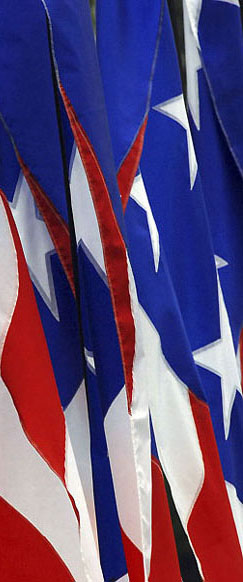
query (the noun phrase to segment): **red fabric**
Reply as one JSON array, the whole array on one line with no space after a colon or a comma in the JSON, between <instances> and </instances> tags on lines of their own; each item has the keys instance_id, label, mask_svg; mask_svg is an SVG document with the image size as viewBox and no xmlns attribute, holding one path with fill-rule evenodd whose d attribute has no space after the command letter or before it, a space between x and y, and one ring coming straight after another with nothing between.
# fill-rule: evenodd
<instances>
[{"instance_id":1,"label":"red fabric","mask_svg":"<svg viewBox=\"0 0 243 582\"><path fill-rule=\"evenodd\" d=\"M126 535L121 527L122 540L127 564L127 568L129 577L129 582L144 582L145 578L144 574L143 557L141 552Z\"/></svg>"},{"instance_id":2,"label":"red fabric","mask_svg":"<svg viewBox=\"0 0 243 582\"><path fill-rule=\"evenodd\" d=\"M140 128L137 136L135 140L125 158L118 172L117 178L122 200L123 210L125 210L133 183L136 174L140 159L142 151L144 139L144 136L148 118L147 117L143 123Z\"/></svg>"},{"instance_id":3,"label":"red fabric","mask_svg":"<svg viewBox=\"0 0 243 582\"><path fill-rule=\"evenodd\" d=\"M103 249L106 268L117 328L123 364L126 387L129 413L131 411L133 380L133 365L135 350L135 327L131 309L127 263L126 254L126 248L116 220L105 181L95 154L87 136L84 131L68 98L62 86L60 86L60 90L78 149L84 165L95 209L99 227Z\"/></svg>"},{"instance_id":4,"label":"red fabric","mask_svg":"<svg viewBox=\"0 0 243 582\"><path fill-rule=\"evenodd\" d=\"M1 373L4 381L12 397L23 427L31 443L64 482L65 434L64 416L62 410L46 341L36 303L35 297L24 256L17 230L6 200L0 191L6 210L17 254L19 277L19 291L15 309L5 342L2 356Z\"/></svg>"},{"instance_id":5,"label":"red fabric","mask_svg":"<svg viewBox=\"0 0 243 582\"><path fill-rule=\"evenodd\" d=\"M151 564L149 582L169 581L170 582L181 582L181 576L174 536L163 476L160 464L156 458L152 456L152 545Z\"/></svg>"},{"instance_id":6,"label":"red fabric","mask_svg":"<svg viewBox=\"0 0 243 582\"><path fill-rule=\"evenodd\" d=\"M149 582L158 582L162 581L177 582L181 582L181 576L170 515L164 481L160 465L157 459L152 456L152 549ZM144 571L142 554L121 529L123 543L127 564L129 579L130 582L144 582Z\"/></svg>"},{"instance_id":7,"label":"red fabric","mask_svg":"<svg viewBox=\"0 0 243 582\"><path fill-rule=\"evenodd\" d=\"M209 410L206 404L199 400L194 394L190 392L190 401L196 425L205 468L205 476L203 485L192 511L188 524L188 532L193 545L202 566L206 582L238 582L243 579L243 559L232 515L217 449Z\"/></svg>"},{"instance_id":8,"label":"red fabric","mask_svg":"<svg viewBox=\"0 0 243 582\"><path fill-rule=\"evenodd\" d=\"M44 536L27 520L23 516L4 500L0 496L0 521L1 525L0 532L0 576L1 582L75 582L71 574L60 557Z\"/></svg>"},{"instance_id":9,"label":"red fabric","mask_svg":"<svg viewBox=\"0 0 243 582\"><path fill-rule=\"evenodd\" d=\"M16 152L20 166L40 212L44 220L53 243L67 277L73 293L75 296L75 290L73 273L70 240L69 230L65 222L57 211L55 207L52 203L26 165L18 153Z\"/></svg>"}]
</instances>

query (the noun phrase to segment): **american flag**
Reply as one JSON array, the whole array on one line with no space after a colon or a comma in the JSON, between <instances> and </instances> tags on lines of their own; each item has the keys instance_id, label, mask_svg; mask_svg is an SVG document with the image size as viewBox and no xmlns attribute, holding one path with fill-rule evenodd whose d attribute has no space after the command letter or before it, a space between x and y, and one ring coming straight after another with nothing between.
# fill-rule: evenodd
<instances>
[{"instance_id":1,"label":"american flag","mask_svg":"<svg viewBox=\"0 0 243 582\"><path fill-rule=\"evenodd\" d=\"M200 366L204 375L210 370L210 389L207 396L211 402L211 413L225 480L226 485L241 547L243 547L242 522L243 508L242 469L240 460L241 450L243 405L240 372L237 368L235 355L238 351L242 327L242 230L242 155L243 151L242 120L240 109L243 93L243 44L239 5L237 1L230 2L216 1L198 3L193 10L190 2L184 2L185 37L189 113L193 137L197 154L213 247L218 273L218 282L220 325L217 344L205 346L195 356L195 360ZM222 403L217 391L221 383ZM213 389L215 393L214 402L211 395ZM204 377L205 386L208 380Z\"/></svg>"},{"instance_id":2,"label":"american flag","mask_svg":"<svg viewBox=\"0 0 243 582\"><path fill-rule=\"evenodd\" d=\"M0 10L0 234L2 249L0 260L1 430L0 480L1 530L0 570L2 582L50 580L84 582L155 582L159 580L182 581L163 476L167 477L176 508L193 550L203 581L240 581L243 572L240 445L242 438L242 397L236 356L241 328L241 148L238 103L241 93L240 57L236 70L231 68L237 52L243 54L239 34L239 11L235 1L203 0L195 11L195 2L185 1L185 32L191 130L182 92L168 9L165 0L97 1L97 55L88 0L26 0L20 11L18 0L2 0ZM229 108L230 94L237 95L237 99ZM228 39L222 51L222 38Z\"/></svg>"},{"instance_id":3,"label":"american flag","mask_svg":"<svg viewBox=\"0 0 243 582\"><path fill-rule=\"evenodd\" d=\"M75 580L125 580L128 566L147 578L151 544L151 464L149 419L143 355L140 345L138 325L135 332L137 305L136 291L124 241L123 216L113 163L88 2L73 2L71 6L54 2L28 2L20 12L16 3L1 5L1 22L3 41L0 69L5 88L1 102L1 141L4 154L1 169L1 185L8 198L18 228L35 291L62 406L65 412L67 443L63 442L63 457L69 470L68 482L74 502L74 517L80 527L80 553L71 552L72 540L65 551L71 558L60 555ZM67 528L53 524L63 538L69 537L67 515ZM39 514L38 500L31 490L31 500ZM82 335L80 348L78 312L81 312ZM29 515L29 520L38 530L38 523ZM14 22L14 42L11 23L14 15ZM52 543L44 529L41 533ZM73 451L79 471L78 479ZM47 398L43 404L49 407ZM74 276L72 262L76 270Z\"/></svg>"},{"instance_id":4,"label":"american flag","mask_svg":"<svg viewBox=\"0 0 243 582\"><path fill-rule=\"evenodd\" d=\"M241 442L242 396L235 351L242 325L238 326L235 347L233 343L234 332L219 280L228 267L222 248L213 244L212 208L216 214L221 205L221 218L217 214L218 237L224 238L224 223L228 224L228 244L235 259L235 229L240 229L233 217L230 226L227 211L229 203L235 208L237 203L231 198L242 195L242 181L233 161L235 177L227 182L221 172L222 163L212 162L218 144L216 137L205 133L205 141L200 143L197 150L202 179L200 175L182 91L173 36L166 2L154 3L151 15L147 3L109 3L106 10L100 1L98 16L98 47L118 177L133 154L145 120L147 124L141 158L136 158L135 178L125 213L131 260L137 286L144 336L147 340L145 349L150 375L150 410L159 459L169 482L176 507L195 554L201 576L206 580L231 579L238 580L242 575L241 533L242 517L234 486L236 473L241 471L239 457L233 462ZM218 97L221 114L220 122L231 128L231 139L239 147L240 121L237 136L233 135L239 114L236 104L232 102L232 112L229 99L233 91L236 102L241 96L241 41L239 35L239 8L216 1L202 3L186 2L191 14L199 18L202 9L201 47L208 61L208 86L215 87L214 104ZM187 91L195 96L197 70L195 55L189 46L186 54L189 73ZM235 294L241 302L241 263L229 302L241 322L241 316ZM202 96L201 110L205 125L213 132L212 117ZM235 12L231 20L222 14L222 5ZM229 75L224 65L230 69L239 52L238 62ZM225 464L231 472L230 484L225 472ZM224 184L225 202L219 186L221 180ZM235 47L229 47L234 34ZM194 140L198 144L202 130ZM229 39L222 49L224 36ZM146 68L150 53L150 67ZM221 96L228 91L228 99ZM236 242L241 249L241 238ZM218 62L219 72L214 74Z\"/></svg>"}]
</instances>

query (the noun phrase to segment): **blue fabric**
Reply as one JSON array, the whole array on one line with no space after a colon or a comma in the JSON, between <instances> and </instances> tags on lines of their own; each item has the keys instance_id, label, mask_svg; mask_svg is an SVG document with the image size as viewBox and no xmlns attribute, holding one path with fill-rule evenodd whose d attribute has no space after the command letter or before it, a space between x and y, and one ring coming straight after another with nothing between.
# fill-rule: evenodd
<instances>
[{"instance_id":1,"label":"blue fabric","mask_svg":"<svg viewBox=\"0 0 243 582\"><path fill-rule=\"evenodd\" d=\"M163 4L160 0L153 0L152 4L149 0L135 0L131 2L127 0L120 2L97 0L97 43L99 59L104 87L107 107L109 114L109 119L116 169L120 166L137 134L147 112L149 93L153 71L153 65L156 54L157 43L161 32L160 26ZM117 139L117 127L119 127L119 139Z\"/></svg>"},{"instance_id":2,"label":"blue fabric","mask_svg":"<svg viewBox=\"0 0 243 582\"><path fill-rule=\"evenodd\" d=\"M89 4L88 0L63 0L59 2L55 0L47 0L46 4L48 8L52 24L54 47L61 81L81 124L88 136L97 157L108 188L113 208L121 231L125 237L122 210L117 185L115 173L103 92L96 53Z\"/></svg>"},{"instance_id":3,"label":"blue fabric","mask_svg":"<svg viewBox=\"0 0 243 582\"><path fill-rule=\"evenodd\" d=\"M229 319L235 351L237 351L243 319L243 301L242 297L243 279L243 261L242 256L243 234L243 185L241 176L243 147L241 106L243 94L243 43L239 7L223 2L210 2L203 0L199 24L199 37L201 48L201 57L203 68L198 71L197 76L199 91L200 117L200 131L195 127L193 119L190 117L192 131L199 167L214 253L225 261L225 265L218 272ZM237 392L234 401L231 416L229 436L226 441L222 419L222 399L220 379L211 372L200 368L200 375L203 383L209 386L209 399L214 428L225 478L235 486L239 499L243 502L243 476L242 465L239 461L242 446L243 412L243 403L241 395Z\"/></svg>"},{"instance_id":4,"label":"blue fabric","mask_svg":"<svg viewBox=\"0 0 243 582\"><path fill-rule=\"evenodd\" d=\"M63 218L67 221L67 213L63 177L61 154L57 122L47 33L46 16L41 2L35 4L31 0L27 0L20 11L18 1L8 2L3 0L0 9L0 34L2 39L0 61L0 83L2 87L0 102L0 112L3 116L11 132L21 156L46 193L51 199Z\"/></svg>"},{"instance_id":5,"label":"blue fabric","mask_svg":"<svg viewBox=\"0 0 243 582\"><path fill-rule=\"evenodd\" d=\"M21 156L64 220L68 222L63 170L52 73L46 13L43 4L28 0L20 10L17 1L2 2L0 10L0 31L2 42L0 60L0 80L2 88L0 103L0 111L19 150ZM97 375L91 373L87 365L87 396L90 428L92 472L100 556L105 582L120 579L127 571L118 517L104 427L104 418L112 402L124 385L123 369L109 289L96 271L80 245L78 249L82 321L85 348L93 352ZM93 147L109 190L114 211L121 231L124 231L124 220L118 191L103 94L91 23L89 3L85 0L55 1L48 0L46 4L51 18L55 54L62 84ZM36 286L35 273L31 273L38 306L50 354L62 406L64 411L71 402L83 379L84 374L79 333L77 306L57 254L53 252L50 258L50 270L47 275L53 280L53 289L58 307L59 321L54 315L40 288ZM20 170L8 132L1 122L0 127L0 185L11 203L15 194ZM67 165L72 166L73 137L60 95L58 95L66 153ZM37 253L36 262L42 258Z\"/></svg>"},{"instance_id":6,"label":"blue fabric","mask_svg":"<svg viewBox=\"0 0 243 582\"><path fill-rule=\"evenodd\" d=\"M222 1L203 0L199 24L199 37L203 60L218 117L237 164L243 176L243 118L242 113L243 91L243 46L242 27L240 10L238 6Z\"/></svg>"},{"instance_id":7,"label":"blue fabric","mask_svg":"<svg viewBox=\"0 0 243 582\"><path fill-rule=\"evenodd\" d=\"M152 244L146 212L130 197L125 214L129 244L129 251L138 291L139 300L159 334L163 352L173 371L194 393L209 405L219 453L225 478L235 485L239 497L242 501L242 467L239 461L242 436L242 398L237 392L233 406L229 436L225 438L223 415L221 380L218 375L195 364L192 352L221 339L215 253L231 264L218 270L230 319L235 347L237 348L242 322L242 182L234 157L240 156L238 148L242 138L241 118L238 127L241 93L241 72L236 92L237 68L241 61L241 41L236 39L239 26L237 8L232 6L232 22L220 31L222 4L228 10L225 2L204 0L199 31L202 53L209 79L210 91L215 87L214 104L222 118L223 132L216 118L209 91L202 93L205 80L199 71L201 108L201 132L193 131L200 170L191 191L187 133L183 124L174 118L159 112L156 106L171 103L181 95L182 91L176 54L167 5L164 5L161 36L153 81L150 107L140 167L150 206L160 238L160 259L157 273L155 269ZM123 84L122 110L132 112L129 95L134 78L144 77L141 54L146 61L147 41L146 33L139 46L139 56L133 52L128 65L121 60L119 69L108 53L122 54L121 46L131 47L128 28L126 41L117 41L117 34L110 35L108 52L105 34L98 46L117 167L120 159L117 152L124 152L124 132L128 143L133 134L115 111L115 90L119 83ZM137 82L133 100L137 100L137 111L144 96L144 87ZM103 16L100 3L100 19L106 31L109 24ZM234 158L225 140L226 126L230 128L228 135ZM230 114L230 96L233 91L232 108L235 113ZM121 79L114 84L110 80L119 75ZM228 95L228 101L219 99L223 93ZM237 66L232 64L239 49ZM233 53L228 56L232 39ZM227 71L232 66L231 76L227 76ZM219 48L212 52L219 39ZM216 68L217 79L212 77ZM114 19L118 15L114 8ZM120 28L125 36L125 28ZM223 71L224 63L228 68Z\"/></svg>"}]
</instances>

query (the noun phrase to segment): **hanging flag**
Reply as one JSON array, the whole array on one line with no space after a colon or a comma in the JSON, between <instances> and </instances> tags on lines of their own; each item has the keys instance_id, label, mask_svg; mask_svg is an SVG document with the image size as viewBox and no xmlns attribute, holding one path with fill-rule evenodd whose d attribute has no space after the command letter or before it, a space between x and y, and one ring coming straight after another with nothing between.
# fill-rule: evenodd
<instances>
[{"instance_id":1,"label":"hanging flag","mask_svg":"<svg viewBox=\"0 0 243 582\"><path fill-rule=\"evenodd\" d=\"M137 286L149 368L150 406L152 421L159 458L169 482L174 500L183 525L188 534L197 559L199 570L203 579L212 581L233 579L238 580L242 575L243 567L242 556L224 481L219 455L219 443L211 421L212 407L219 422L223 423L222 407L212 400L217 388L218 379L215 373L211 383L206 386L196 367L203 346L213 344L221 337L223 321L227 323L219 285L212 243L196 159L182 92L172 33L166 3L162 4L162 30L157 57L152 76L145 75L142 64L149 53L147 41L150 37L151 18L146 18L147 4L137 7L139 25L144 15L143 27L138 26L132 37L131 32L136 26L135 13L133 27L125 27L125 22L132 8L124 3L117 2L113 11L111 5L106 11L100 2L98 26L98 47L114 151L119 152L116 159L118 175L124 154L123 145L126 126L123 120L136 115L141 118L139 102L147 103L142 114L148 116L142 155L125 213L131 260ZM132 38L137 38L140 32L139 59L134 50L128 58L124 47L132 46ZM229 408L228 391L222 386L222 392L228 414ZM135 136L129 134L127 129L128 150L132 150ZM224 357L228 357L228 344L222 342ZM147 79L147 93L145 97L143 81ZM133 78L142 80L133 86ZM116 63L111 57L118 52ZM102 35L109 27L110 35Z\"/></svg>"},{"instance_id":2,"label":"hanging flag","mask_svg":"<svg viewBox=\"0 0 243 582\"><path fill-rule=\"evenodd\" d=\"M218 274L220 321L220 329L216 343L204 343L194 356L207 392L225 480L241 546L243 549L243 507L242 468L240 460L243 426L242 422L243 408L241 383L235 354L238 348L242 326L242 288L243 284L242 271L242 194L243 190L242 175L243 146L241 105L243 93L243 51L242 30L239 5L237 1L227 2L218 0L213 2L204 1L192 4L189 0L184 2L184 16L188 104L193 138L199 165Z\"/></svg>"},{"instance_id":3,"label":"hanging flag","mask_svg":"<svg viewBox=\"0 0 243 582\"><path fill-rule=\"evenodd\" d=\"M45 11L41 4L34 6L29 3L20 12L18 7L1 3L1 31L3 42L1 54L1 77L6 89L2 94L1 109L1 162L0 175L1 185L8 197L10 207L19 231L34 288L60 398L64 407L69 403L82 381L82 370L76 310L70 286L73 290L70 244L68 229L65 224L67 214L59 140L46 29ZM85 501L80 494L81 487L77 473L68 431L60 409L59 415L62 419L64 440L58 443L58 435L42 435L43 440L50 448L53 439L60 448L63 444L63 466L65 461L67 487L76 503L75 518L86 529L86 536L82 536L72 551L72 542L67 550L67 566L72 575L72 579L85 580L89 577L94 580L103 578ZM62 547L54 537L45 532L49 513L54 530L69 534L69 518L64 509L62 524L56 523L54 512L50 513L48 504L49 488L52 501L55 496L55 488L51 491L51 480L47 489L41 479L42 494L40 498L37 487L38 475L27 492L20 478L27 481L32 470L31 457L28 466L29 474L25 476L20 466L16 464L15 486L17 501L13 499L12 506L29 518L34 527L41 531L60 554ZM43 377L48 381L51 389L54 379L48 380L50 363L46 356L47 364L38 357L39 344L35 342L31 351L28 344L22 344L25 351L25 368L27 397L24 392L24 403L31 418L33 410L32 426L36 422L37 437L42 422L44 432L47 425L55 424L55 416L52 412L48 384L42 387ZM16 546L17 559L12 561L13 571L6 579L20 576L19 571L32 580L34 575L22 549ZM28 369L36 350L36 355L39 398L43 400L43 416L46 408L46 423L38 413L38 401L31 399L31 391L36 388L36 381ZM12 345L6 365L6 374L14 373L20 378L20 371L15 359L14 350ZM27 334L32 347L32 333L22 319L16 337L22 346L21 337ZM31 549L31 531L35 540L36 534L33 527L27 527L28 545ZM18 531L20 532L24 522L12 511L13 524L18 517ZM42 453L34 432L30 439ZM16 393L22 394L22 385L15 382ZM9 499L7 486L1 493L4 499ZM45 194L45 190L52 193L54 204ZM17 410L22 420L22 412L17 400ZM40 209L47 220L47 230ZM25 505L30 507L30 513L25 513ZM62 543L64 548L68 547L65 538ZM19 42L15 45L12 33ZM26 314L30 308L26 302ZM50 571L48 575L52 578L54 574ZM15 25L13 32L13 12ZM81 414L85 419L85 410ZM85 563L82 567L82 555Z\"/></svg>"},{"instance_id":4,"label":"hanging flag","mask_svg":"<svg viewBox=\"0 0 243 582\"><path fill-rule=\"evenodd\" d=\"M1 379L1 475L0 482L1 502L1 541L0 564L1 577L3 581L19 579L34 580L52 579L78 581L102 578L96 566L97 558L84 496L65 423L51 362L27 267L19 238L7 201L1 191L0 198L1 246ZM80 539L80 523L86 534L86 539Z\"/></svg>"},{"instance_id":5,"label":"hanging flag","mask_svg":"<svg viewBox=\"0 0 243 582\"><path fill-rule=\"evenodd\" d=\"M68 64L64 43L60 42L63 25L63 13L57 16L50 3L49 22L52 26L54 56L58 69L57 74L58 86L75 139L75 145L70 179L72 207L77 240L80 272L81 310L85 314L87 338L90 344L88 350L93 356L93 372L96 376L98 402L100 399L100 429L103 433L104 455L109 456L117 508L128 572L131 580L147 580L151 550L151 491L150 434L144 361L137 315L137 300L133 277L129 264L124 237L123 216L116 181L106 119L104 115L105 105L98 70L90 18L84 21L87 8L86 1L80 12L80 3L73 3L73 23L76 27L76 35L66 35L70 50ZM104 501L97 496L96 508L101 514L99 533L100 547L104 548L103 569L107 578L118 578L119 569L124 569L124 563L119 563L113 550L107 551L116 539L104 534L107 526L104 522ZM92 389L88 391L89 407L93 414L93 457L97 456L101 440L97 422L97 400ZM85 54L85 50L89 55L94 78L87 76L84 60L76 56ZM101 466L96 465L96 490L105 491L106 485L101 486ZM83 303L86 285L90 291ZM117 533L117 551L122 554ZM76 95L85 96L83 100ZM70 63L77 63L75 68Z\"/></svg>"},{"instance_id":6,"label":"hanging flag","mask_svg":"<svg viewBox=\"0 0 243 582\"><path fill-rule=\"evenodd\" d=\"M142 149L149 105L152 79L160 41L163 7L159 1L153 4L152 11L148 5L141 10L136 3L109 3L105 6L97 1L97 41L99 57L103 74L103 80L108 111L111 115L109 119L119 186L124 210L126 207L131 188L137 169ZM176 581L181 579L171 525L163 477L157 454L153 448L152 461L152 475L153 481L152 550L149 581L165 577L169 570L171 579ZM144 30L146 30L146 51L141 52L144 38ZM110 86L110 78L115 74L115 82L111 90ZM143 321L143 314L140 307L140 320ZM151 375L150 367L146 363ZM109 62L106 58L110 55Z\"/></svg>"},{"instance_id":7,"label":"hanging flag","mask_svg":"<svg viewBox=\"0 0 243 582\"><path fill-rule=\"evenodd\" d=\"M88 564L90 580L127 580L127 571L131 582L148 581L151 550L151 456L146 374L138 321L136 292L126 249L122 209L116 181L102 91L98 70L88 1L74 1L70 4L40 1L34 5L29 0L21 12L15 2L10 6L3 2L0 10L3 45L0 57L0 76L5 89L0 100L1 128L1 151L5 152L1 161L0 182L8 197L11 209L17 224L35 291L60 396L88 508L93 536L97 541L102 573L97 558L87 549L92 537L82 532L82 513L80 517L81 540ZM79 290L81 298L80 302L82 341L80 350L79 325L76 308L79 304ZM14 34L19 43L13 42L11 26L14 12Z\"/></svg>"},{"instance_id":8,"label":"hanging flag","mask_svg":"<svg viewBox=\"0 0 243 582\"><path fill-rule=\"evenodd\" d=\"M141 11L137 2L107 2L105 6L101 2L97 1L97 42L99 59L103 73L102 77L110 123L110 128L118 181L124 209L126 206L141 154L148 112L152 78L156 61L163 14L163 5L160 0L156 0L152 6L143 2L143 7ZM117 139L115 124L110 120L113 119L120 123L119 139ZM116 70L114 86L110 88L110 79ZM147 50L141 50L144 44L144 33L146 29L146 36ZM109 60L105 57L109 54Z\"/></svg>"},{"instance_id":9,"label":"hanging flag","mask_svg":"<svg viewBox=\"0 0 243 582\"><path fill-rule=\"evenodd\" d=\"M90 437L84 384L82 384L83 372L76 307L73 293L74 289L71 261L71 252L67 225L50 200L45 195L45 190L50 192L66 219L67 214L62 165L48 45L45 13L42 4L21 13L16 8L15 27L19 40L16 51L8 49L12 44L9 26L12 16L12 8L6 4L1 6L1 22L4 28L4 40L1 55L1 72L6 84L6 95L2 94L1 124L0 131L1 150L0 175L1 185L7 195L9 203L21 240L33 285L40 315L46 338L61 402L66 414L66 422L74 450L80 438L82 454L79 455L77 462L83 485L93 531L90 535L96 537L96 527L93 508L94 504L89 442ZM73 412L68 406L77 392L78 406L75 418L79 433L73 431ZM95 578L102 578L98 555L95 556L91 570ZM5 68L11 53L13 57L11 76L5 75ZM87 558L92 561L93 549L88 532L86 538L82 536L82 542L91 543ZM39 71L40 56L37 61L32 57L30 47L35 45L35 54L42 55L41 66ZM8 113L12 116L13 126L7 126ZM47 227L39 210L48 215ZM12 100L5 100L9 90ZM5 104L9 104L9 110L5 110ZM28 165L33 166L33 174ZM6 118L2 118L4 109ZM19 146L23 157L20 157Z\"/></svg>"}]
</instances>

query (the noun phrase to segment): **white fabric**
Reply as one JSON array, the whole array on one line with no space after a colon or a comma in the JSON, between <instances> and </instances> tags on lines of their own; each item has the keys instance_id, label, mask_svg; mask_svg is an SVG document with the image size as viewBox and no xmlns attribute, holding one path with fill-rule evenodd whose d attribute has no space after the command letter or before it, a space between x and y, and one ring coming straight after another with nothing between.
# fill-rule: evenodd
<instances>
[{"instance_id":1,"label":"white fabric","mask_svg":"<svg viewBox=\"0 0 243 582\"><path fill-rule=\"evenodd\" d=\"M225 436L226 440L229 434L230 428L231 412L237 390L242 395L240 380L237 363L229 320L219 279L218 276L218 290L219 304L220 326L220 338L214 342L202 347L192 353L197 364L207 369L221 377L221 384L223 408L223 413Z\"/></svg>"},{"instance_id":2,"label":"white fabric","mask_svg":"<svg viewBox=\"0 0 243 582\"><path fill-rule=\"evenodd\" d=\"M236 6L236 7L240 8L240 5L239 0L215 0L218 1L225 2Z\"/></svg>"},{"instance_id":3,"label":"white fabric","mask_svg":"<svg viewBox=\"0 0 243 582\"><path fill-rule=\"evenodd\" d=\"M197 130L200 130L200 106L199 95L198 72L202 67L201 59L197 41L193 33L190 18L189 20L187 0L183 0L184 27L185 49L187 84L187 95L190 111Z\"/></svg>"},{"instance_id":4,"label":"white fabric","mask_svg":"<svg viewBox=\"0 0 243 582\"><path fill-rule=\"evenodd\" d=\"M191 190L193 189L197 174L198 167L193 143L190 129L189 122L186 110L185 105L183 93L172 98L165 102L160 103L152 108L155 110L169 117L174 120L178 123L185 129L187 137L188 154L188 158L190 175L190 184Z\"/></svg>"},{"instance_id":5,"label":"white fabric","mask_svg":"<svg viewBox=\"0 0 243 582\"><path fill-rule=\"evenodd\" d=\"M174 501L183 524L186 530L191 512L202 487L204 479L204 466L196 429L192 412L187 388L172 371L162 353L160 339L157 331L141 307L141 318L146 345L147 363L150 372L149 381L149 397L152 420L159 457L162 465L171 487Z\"/></svg>"},{"instance_id":6,"label":"white fabric","mask_svg":"<svg viewBox=\"0 0 243 582\"><path fill-rule=\"evenodd\" d=\"M83 382L65 411L65 417L75 457L80 478L85 496L93 533L97 548L98 549L97 529L93 490L93 486L92 469L90 449L90 431L88 413L87 400L84 382Z\"/></svg>"},{"instance_id":7,"label":"white fabric","mask_svg":"<svg viewBox=\"0 0 243 582\"><path fill-rule=\"evenodd\" d=\"M147 387L148 381L147 376L148 372L145 348L145 342L144 331L140 321L141 313L134 278L130 263L127 256L130 295L131 299L131 305L135 326L135 354L133 368L133 383L132 414L130 418L132 439L133 440L134 456L137 478L137 487L140 509L141 531L142 548L145 570L148 579L149 578L152 543L152 518L151 514L152 496L151 467L151 451L149 411L148 392Z\"/></svg>"},{"instance_id":8,"label":"white fabric","mask_svg":"<svg viewBox=\"0 0 243 582\"><path fill-rule=\"evenodd\" d=\"M94 582L103 582L103 577L97 551L97 547L95 543L90 521L89 515L79 475L72 447L67 428L66 426L66 439L65 462L65 479L67 488L74 500L80 516L80 547L83 566L87 581Z\"/></svg>"},{"instance_id":9,"label":"white fabric","mask_svg":"<svg viewBox=\"0 0 243 582\"><path fill-rule=\"evenodd\" d=\"M50 261L51 255L56 251L44 221L38 214L32 194L28 185L21 171L17 183L13 200L10 206L18 231L29 270L31 278L42 298L55 318L59 321L59 316Z\"/></svg>"},{"instance_id":10,"label":"white fabric","mask_svg":"<svg viewBox=\"0 0 243 582\"><path fill-rule=\"evenodd\" d=\"M147 194L144 184L143 179L141 173L135 177L131 191L130 196L146 213L147 217L148 226L150 234L153 253L154 259L155 271L157 272L158 270L160 254L160 244L159 235L156 223L154 219L152 211Z\"/></svg>"},{"instance_id":11,"label":"white fabric","mask_svg":"<svg viewBox=\"0 0 243 582\"><path fill-rule=\"evenodd\" d=\"M134 428L132 417L127 414L127 399L126 392L124 387L112 403L107 413L105 420L105 430L114 485L117 504L118 513L121 525L126 534L129 538L140 551L145 551L147 560L146 569L148 572L150 559L150 532L146 531L149 525L150 516L146 517L146 502L145 509L141 505L141 501L138 494L138 474L140 480L139 489L143 488L143 493L148 499L150 495L149 484L144 482L144 474L142 468L134 463L134 455L136 456L137 452L133 447L132 435L134 430L136 439L136 425ZM143 523L142 524L145 530L146 541L142 539L141 530L141 524L137 517L142 514ZM137 443L137 447L142 446L138 439ZM147 541L147 548L144 547Z\"/></svg>"},{"instance_id":12,"label":"white fabric","mask_svg":"<svg viewBox=\"0 0 243 582\"><path fill-rule=\"evenodd\" d=\"M70 185L72 201L72 207L77 241L82 240L104 273L105 271L104 259L102 245L100 239L99 229L91 195L84 167L77 148L75 148L73 163L71 173Z\"/></svg>"},{"instance_id":13,"label":"white fabric","mask_svg":"<svg viewBox=\"0 0 243 582\"><path fill-rule=\"evenodd\" d=\"M197 45L199 49L200 46L198 36L198 28L201 11L202 5L202 0L184 0L185 6L186 4L189 19L192 31L193 34Z\"/></svg>"}]
</instances>

